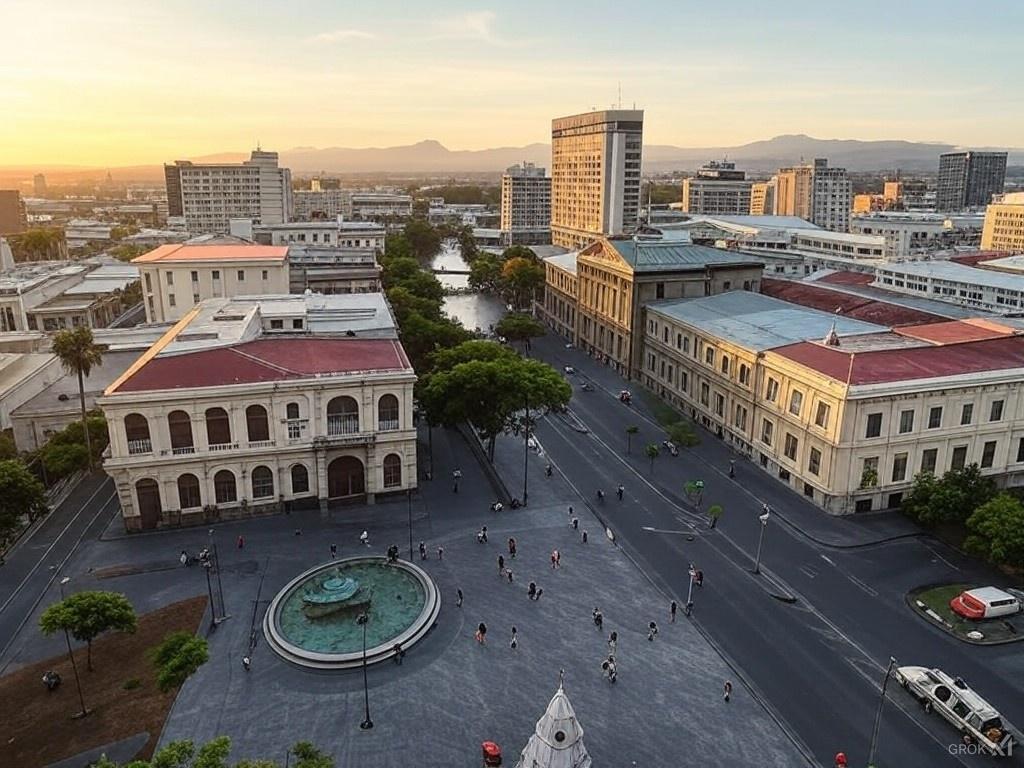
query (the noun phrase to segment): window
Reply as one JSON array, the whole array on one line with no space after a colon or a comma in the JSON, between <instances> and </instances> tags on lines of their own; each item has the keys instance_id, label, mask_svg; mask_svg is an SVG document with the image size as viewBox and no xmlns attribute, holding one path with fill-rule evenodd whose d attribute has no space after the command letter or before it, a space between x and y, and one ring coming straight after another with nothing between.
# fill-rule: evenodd
<instances>
[{"instance_id":1,"label":"window","mask_svg":"<svg viewBox=\"0 0 1024 768\"><path fill-rule=\"evenodd\" d=\"M746 426L747 410L745 407L737 404L735 410L734 424L737 428L745 430Z\"/></svg>"},{"instance_id":2,"label":"window","mask_svg":"<svg viewBox=\"0 0 1024 768\"><path fill-rule=\"evenodd\" d=\"M250 443L259 442L270 442L269 425L267 412L263 405L251 405L246 408L246 416L248 440Z\"/></svg>"},{"instance_id":3,"label":"window","mask_svg":"<svg viewBox=\"0 0 1024 768\"><path fill-rule=\"evenodd\" d=\"M986 441L984 444L980 466L983 468L992 468L996 449L997 441Z\"/></svg>"},{"instance_id":4,"label":"window","mask_svg":"<svg viewBox=\"0 0 1024 768\"><path fill-rule=\"evenodd\" d=\"M821 456L820 450L812 447L809 452L808 471L812 474L817 476L820 472Z\"/></svg>"},{"instance_id":5,"label":"window","mask_svg":"<svg viewBox=\"0 0 1024 768\"><path fill-rule=\"evenodd\" d=\"M721 361L721 372L727 376L729 372L729 359L727 355L723 355Z\"/></svg>"},{"instance_id":6,"label":"window","mask_svg":"<svg viewBox=\"0 0 1024 768\"><path fill-rule=\"evenodd\" d=\"M398 487L401 485L401 457L396 454L388 454L383 461L383 485L385 488Z\"/></svg>"},{"instance_id":7,"label":"window","mask_svg":"<svg viewBox=\"0 0 1024 768\"><path fill-rule=\"evenodd\" d=\"M999 421L1002 417L1004 401L1001 400L992 401L989 422Z\"/></svg>"},{"instance_id":8,"label":"window","mask_svg":"<svg viewBox=\"0 0 1024 768\"><path fill-rule=\"evenodd\" d=\"M936 429L941 427L943 408L940 406L930 408L929 412L928 429Z\"/></svg>"},{"instance_id":9,"label":"window","mask_svg":"<svg viewBox=\"0 0 1024 768\"><path fill-rule=\"evenodd\" d=\"M245 271L243 270L238 270L237 273L237 278L239 282L244 282L245 280Z\"/></svg>"},{"instance_id":10,"label":"window","mask_svg":"<svg viewBox=\"0 0 1024 768\"><path fill-rule=\"evenodd\" d=\"M750 370L748 366L742 363L739 368L739 380L741 384L745 385L749 385L749 378Z\"/></svg>"},{"instance_id":11,"label":"window","mask_svg":"<svg viewBox=\"0 0 1024 768\"><path fill-rule=\"evenodd\" d=\"M167 286L173 286L174 282L173 277L173 273L169 271L165 273L166 281Z\"/></svg>"},{"instance_id":12,"label":"window","mask_svg":"<svg viewBox=\"0 0 1024 768\"><path fill-rule=\"evenodd\" d=\"M965 403L962 407L961 419L960 424L963 425L967 425L971 424L973 416L973 403Z\"/></svg>"},{"instance_id":13,"label":"window","mask_svg":"<svg viewBox=\"0 0 1024 768\"><path fill-rule=\"evenodd\" d=\"M229 416L226 411L221 407L206 409L205 415L208 443L212 450L214 446L224 446L231 443L231 429Z\"/></svg>"},{"instance_id":14,"label":"window","mask_svg":"<svg viewBox=\"0 0 1024 768\"><path fill-rule=\"evenodd\" d=\"M194 447L190 415L180 410L175 410L168 414L167 418L172 451L176 455L194 453Z\"/></svg>"},{"instance_id":15,"label":"window","mask_svg":"<svg viewBox=\"0 0 1024 768\"><path fill-rule=\"evenodd\" d=\"M772 444L773 430L774 424L770 421L764 418L762 425L761 441L767 445L771 446Z\"/></svg>"},{"instance_id":16,"label":"window","mask_svg":"<svg viewBox=\"0 0 1024 768\"><path fill-rule=\"evenodd\" d=\"M804 495L810 498L814 499L814 490L813 486L805 482L803 487L803 491Z\"/></svg>"},{"instance_id":17,"label":"window","mask_svg":"<svg viewBox=\"0 0 1024 768\"><path fill-rule=\"evenodd\" d=\"M803 395L799 390L792 390L789 408L790 413L799 417L801 411Z\"/></svg>"},{"instance_id":18,"label":"window","mask_svg":"<svg viewBox=\"0 0 1024 768\"><path fill-rule=\"evenodd\" d=\"M145 284L147 292L152 292L152 288L151 275L147 272L145 275Z\"/></svg>"},{"instance_id":19,"label":"window","mask_svg":"<svg viewBox=\"0 0 1024 768\"><path fill-rule=\"evenodd\" d=\"M271 319L270 324L270 329L283 329L283 320L279 319Z\"/></svg>"},{"instance_id":20,"label":"window","mask_svg":"<svg viewBox=\"0 0 1024 768\"><path fill-rule=\"evenodd\" d=\"M199 508L202 506L199 480L194 474L183 474L178 478L177 482L179 498L179 506L181 510Z\"/></svg>"},{"instance_id":21,"label":"window","mask_svg":"<svg viewBox=\"0 0 1024 768\"><path fill-rule=\"evenodd\" d=\"M665 297L664 282L657 282L655 288L656 286L656 299L662 299Z\"/></svg>"},{"instance_id":22,"label":"window","mask_svg":"<svg viewBox=\"0 0 1024 768\"><path fill-rule=\"evenodd\" d=\"M907 453L899 453L894 456L892 472L892 481L897 482L905 480L907 467L908 455Z\"/></svg>"},{"instance_id":23,"label":"window","mask_svg":"<svg viewBox=\"0 0 1024 768\"><path fill-rule=\"evenodd\" d=\"M727 291L730 290L731 286L731 281L727 280L723 282L723 290Z\"/></svg>"},{"instance_id":24,"label":"window","mask_svg":"<svg viewBox=\"0 0 1024 768\"><path fill-rule=\"evenodd\" d=\"M952 451L950 469L953 470L961 470L965 467L967 452L967 445L962 445L960 446L955 446Z\"/></svg>"},{"instance_id":25,"label":"window","mask_svg":"<svg viewBox=\"0 0 1024 768\"><path fill-rule=\"evenodd\" d=\"M868 415L867 419L866 438L872 438L880 436L882 421L882 413L873 413Z\"/></svg>"},{"instance_id":26,"label":"window","mask_svg":"<svg viewBox=\"0 0 1024 768\"><path fill-rule=\"evenodd\" d=\"M234 474L228 470L222 470L217 472L214 478L215 492L215 499L217 504L230 503L237 501L237 492Z\"/></svg>"},{"instance_id":27,"label":"window","mask_svg":"<svg viewBox=\"0 0 1024 768\"><path fill-rule=\"evenodd\" d=\"M927 449L922 452L921 468L921 472L934 474L937 463L937 457L938 449L934 448Z\"/></svg>"},{"instance_id":28,"label":"window","mask_svg":"<svg viewBox=\"0 0 1024 768\"><path fill-rule=\"evenodd\" d=\"M212 270L212 279L215 280L220 280L220 271L218 270Z\"/></svg>"},{"instance_id":29,"label":"window","mask_svg":"<svg viewBox=\"0 0 1024 768\"><path fill-rule=\"evenodd\" d=\"M676 345L677 349L682 349L682 338L683 338L681 333L677 333L676 338Z\"/></svg>"},{"instance_id":30,"label":"window","mask_svg":"<svg viewBox=\"0 0 1024 768\"><path fill-rule=\"evenodd\" d=\"M816 426L826 429L827 428L830 414L830 406L824 402L819 402L816 409L815 422Z\"/></svg>"},{"instance_id":31,"label":"window","mask_svg":"<svg viewBox=\"0 0 1024 768\"><path fill-rule=\"evenodd\" d=\"M176 305L176 299L174 294L169 294L168 297L168 303L169 307L175 307Z\"/></svg>"},{"instance_id":32,"label":"window","mask_svg":"<svg viewBox=\"0 0 1024 768\"><path fill-rule=\"evenodd\" d=\"M855 512L870 512L872 509L872 501L871 497L866 499L860 499L855 502Z\"/></svg>"},{"instance_id":33,"label":"window","mask_svg":"<svg viewBox=\"0 0 1024 768\"><path fill-rule=\"evenodd\" d=\"M264 281L268 280L269 273L268 270L262 270L261 275L261 279Z\"/></svg>"},{"instance_id":34,"label":"window","mask_svg":"<svg viewBox=\"0 0 1024 768\"><path fill-rule=\"evenodd\" d=\"M773 378L769 377L767 381L765 397L770 402L774 402L777 400L779 389L779 382Z\"/></svg>"},{"instance_id":35,"label":"window","mask_svg":"<svg viewBox=\"0 0 1024 768\"><path fill-rule=\"evenodd\" d=\"M292 319L292 328L296 330L301 330L304 326L304 322L302 318Z\"/></svg>"},{"instance_id":36,"label":"window","mask_svg":"<svg viewBox=\"0 0 1024 768\"><path fill-rule=\"evenodd\" d=\"M878 475L879 457L867 457L863 459L862 472L860 487L862 488L878 486Z\"/></svg>"},{"instance_id":37,"label":"window","mask_svg":"<svg viewBox=\"0 0 1024 768\"><path fill-rule=\"evenodd\" d=\"M722 416L724 412L724 404L725 400L723 395L716 393L715 396L715 406L714 411L717 416Z\"/></svg>"},{"instance_id":38,"label":"window","mask_svg":"<svg viewBox=\"0 0 1024 768\"><path fill-rule=\"evenodd\" d=\"M702 382L700 389L700 400L702 405L707 406L709 405L710 389L707 383Z\"/></svg>"},{"instance_id":39,"label":"window","mask_svg":"<svg viewBox=\"0 0 1024 768\"><path fill-rule=\"evenodd\" d=\"M1024 462L1024 438L1020 438L1018 442L1018 449L1017 451L1016 462Z\"/></svg>"},{"instance_id":40,"label":"window","mask_svg":"<svg viewBox=\"0 0 1024 768\"><path fill-rule=\"evenodd\" d=\"M293 494L305 493L309 493L309 480L307 468L301 464L296 464L291 469L291 485Z\"/></svg>"},{"instance_id":41,"label":"window","mask_svg":"<svg viewBox=\"0 0 1024 768\"><path fill-rule=\"evenodd\" d=\"M328 436L333 436L347 434L354 434L359 432L359 419L358 404L354 398L347 396L342 396L331 399L327 406Z\"/></svg>"},{"instance_id":42,"label":"window","mask_svg":"<svg viewBox=\"0 0 1024 768\"><path fill-rule=\"evenodd\" d=\"M705 363L713 367L715 354L714 348L710 347L706 347L705 352Z\"/></svg>"},{"instance_id":43,"label":"window","mask_svg":"<svg viewBox=\"0 0 1024 768\"><path fill-rule=\"evenodd\" d=\"M197 304L200 302L201 298L199 293L193 293L193 304Z\"/></svg>"},{"instance_id":44,"label":"window","mask_svg":"<svg viewBox=\"0 0 1024 768\"><path fill-rule=\"evenodd\" d=\"M887 502L887 509L895 509L901 506L902 499L903 493L895 493L889 494Z\"/></svg>"},{"instance_id":45,"label":"window","mask_svg":"<svg viewBox=\"0 0 1024 768\"><path fill-rule=\"evenodd\" d=\"M784 455L792 461L796 460L798 448L798 439L793 435L786 432L784 448Z\"/></svg>"},{"instance_id":46,"label":"window","mask_svg":"<svg viewBox=\"0 0 1024 768\"><path fill-rule=\"evenodd\" d=\"M191 278L192 282L198 282L199 280L199 276L198 271L191 271Z\"/></svg>"},{"instance_id":47,"label":"window","mask_svg":"<svg viewBox=\"0 0 1024 768\"><path fill-rule=\"evenodd\" d=\"M899 433L902 434L908 433L913 430L914 416L914 410L904 410L900 412L899 429Z\"/></svg>"},{"instance_id":48,"label":"window","mask_svg":"<svg viewBox=\"0 0 1024 768\"><path fill-rule=\"evenodd\" d=\"M395 430L399 429L399 402L397 397L392 394L385 394L378 400L378 429L382 431Z\"/></svg>"},{"instance_id":49,"label":"window","mask_svg":"<svg viewBox=\"0 0 1024 768\"><path fill-rule=\"evenodd\" d=\"M252 495L254 499L272 497L274 494L274 482L272 470L265 466L259 466L253 469L251 476L252 490Z\"/></svg>"}]
</instances>

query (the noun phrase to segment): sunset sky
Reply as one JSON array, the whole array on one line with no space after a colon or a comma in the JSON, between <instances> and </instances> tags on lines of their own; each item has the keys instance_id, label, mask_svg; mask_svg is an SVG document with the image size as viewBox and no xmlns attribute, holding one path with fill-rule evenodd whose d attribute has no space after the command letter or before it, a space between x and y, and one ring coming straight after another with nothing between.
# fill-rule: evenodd
<instances>
[{"instance_id":1,"label":"sunset sky","mask_svg":"<svg viewBox=\"0 0 1024 768\"><path fill-rule=\"evenodd\" d=\"M1024 85L1016 59L1024 34L1024 2L995 0L973 8L963 2L902 0L843 2L695 2L691 0L588 2L537 0L497 3L306 0L0 0L0 165L31 164L122 165L159 163L181 157L250 149L258 139L264 148L283 150L300 146L390 146L432 138L455 150L547 142L551 117L612 105L621 80L622 104L646 109L645 142L695 147L738 144L784 133L805 133L822 138L901 139L1024 148Z\"/></svg>"}]
</instances>

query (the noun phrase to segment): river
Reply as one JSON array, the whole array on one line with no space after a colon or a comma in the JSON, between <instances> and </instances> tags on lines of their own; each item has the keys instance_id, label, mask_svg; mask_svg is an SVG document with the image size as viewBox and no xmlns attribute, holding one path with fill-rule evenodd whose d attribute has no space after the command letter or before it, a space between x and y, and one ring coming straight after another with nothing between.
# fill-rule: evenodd
<instances>
[{"instance_id":1,"label":"river","mask_svg":"<svg viewBox=\"0 0 1024 768\"><path fill-rule=\"evenodd\" d=\"M448 315L458 320L469 330L479 330L486 332L506 314L506 306L501 300L493 296L477 293L465 293L445 297L444 310ZM445 240L442 250L434 259L431 265L434 270L468 271L469 266L463 259L458 243L453 240ZM465 289L468 285L468 274L452 274L438 271L435 276L447 288Z\"/></svg>"}]
</instances>

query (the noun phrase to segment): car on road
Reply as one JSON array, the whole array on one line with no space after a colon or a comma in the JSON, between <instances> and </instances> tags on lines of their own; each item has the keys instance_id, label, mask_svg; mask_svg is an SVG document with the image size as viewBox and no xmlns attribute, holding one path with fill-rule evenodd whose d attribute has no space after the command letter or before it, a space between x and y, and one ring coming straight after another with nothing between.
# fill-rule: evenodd
<instances>
[{"instance_id":1,"label":"car on road","mask_svg":"<svg viewBox=\"0 0 1024 768\"><path fill-rule=\"evenodd\" d=\"M569 375L572 375L576 373L576 369L573 366L567 365L565 366L564 367L564 372Z\"/></svg>"},{"instance_id":2,"label":"car on road","mask_svg":"<svg viewBox=\"0 0 1024 768\"><path fill-rule=\"evenodd\" d=\"M1011 756L1019 738L1008 724L1004 723L998 711L972 689L959 677L953 677L940 670L917 666L902 666L895 669L895 676L899 684L921 702L927 713L936 712L960 731L965 744L977 745L978 750L993 756Z\"/></svg>"},{"instance_id":3,"label":"car on road","mask_svg":"<svg viewBox=\"0 0 1024 768\"><path fill-rule=\"evenodd\" d=\"M953 598L949 604L951 609L959 615L972 620L996 618L1015 614L1021 611L1021 604L1017 597L1002 590L994 587L983 587L965 591Z\"/></svg>"}]
</instances>

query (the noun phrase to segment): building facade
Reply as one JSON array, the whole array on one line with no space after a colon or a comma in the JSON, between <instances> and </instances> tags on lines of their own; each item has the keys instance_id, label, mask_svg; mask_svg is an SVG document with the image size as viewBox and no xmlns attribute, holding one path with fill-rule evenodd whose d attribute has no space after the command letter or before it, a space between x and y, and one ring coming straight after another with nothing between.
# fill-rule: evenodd
<instances>
[{"instance_id":1,"label":"building facade","mask_svg":"<svg viewBox=\"0 0 1024 768\"><path fill-rule=\"evenodd\" d=\"M767 181L752 183L751 187L750 208L749 213L756 216L773 215L775 208L775 200L777 185L777 178L775 177Z\"/></svg>"},{"instance_id":2,"label":"building facade","mask_svg":"<svg viewBox=\"0 0 1024 768\"><path fill-rule=\"evenodd\" d=\"M776 185L773 214L777 216L792 216L811 222L813 209L813 165L802 165L780 169L776 177Z\"/></svg>"},{"instance_id":3,"label":"building facade","mask_svg":"<svg viewBox=\"0 0 1024 768\"><path fill-rule=\"evenodd\" d=\"M1002 152L963 151L940 154L936 196L936 206L938 211L954 211L968 208L988 206L994 195L1003 193L1008 153Z\"/></svg>"},{"instance_id":4,"label":"building facade","mask_svg":"<svg viewBox=\"0 0 1024 768\"><path fill-rule=\"evenodd\" d=\"M560 335L575 342L576 338L578 298L577 259L579 253L572 252L545 258L545 287L543 313L549 325Z\"/></svg>"},{"instance_id":5,"label":"building facade","mask_svg":"<svg viewBox=\"0 0 1024 768\"><path fill-rule=\"evenodd\" d=\"M551 243L551 178L546 176L546 169L525 162L506 169L501 182L501 200L500 227L505 236L507 244L541 245Z\"/></svg>"},{"instance_id":6,"label":"building facade","mask_svg":"<svg viewBox=\"0 0 1024 768\"><path fill-rule=\"evenodd\" d=\"M552 244L572 249L581 248L603 235L621 234L636 225L639 215L643 128L643 110L606 110L553 119L552 124L551 228Z\"/></svg>"},{"instance_id":7,"label":"building facade","mask_svg":"<svg viewBox=\"0 0 1024 768\"><path fill-rule=\"evenodd\" d=\"M292 213L291 173L289 169L278 167L278 153L254 150L250 159L239 164L195 164L189 161L177 161L172 165L164 165L169 217L183 217L186 230L193 234L227 234L230 230L230 219L243 218L266 224L284 223L290 220Z\"/></svg>"},{"instance_id":8,"label":"building facade","mask_svg":"<svg viewBox=\"0 0 1024 768\"><path fill-rule=\"evenodd\" d=\"M852 204L852 183L845 168L828 167L828 161L824 159L816 159L813 166L812 189L812 207L810 221L825 229L838 232L848 232L850 215Z\"/></svg>"},{"instance_id":9,"label":"building facade","mask_svg":"<svg viewBox=\"0 0 1024 768\"><path fill-rule=\"evenodd\" d=\"M204 303L173 328L107 389L99 402L107 417L112 443L103 469L114 479L126 529L131 531L208 522L339 502L373 501L378 495L403 492L416 486L417 473L413 399L414 373L395 334L393 320L377 318L378 330L364 334L365 312L357 313L346 331L344 302L352 297L316 297L327 320L317 321L301 298L268 297L268 304L281 304L265 315L262 301L241 304L221 299ZM374 310L391 315L381 297ZM198 345L189 337L214 335ZM333 327L329 334L316 329L327 322Z\"/></svg>"},{"instance_id":10,"label":"building facade","mask_svg":"<svg viewBox=\"0 0 1024 768\"><path fill-rule=\"evenodd\" d=\"M1002 314L1019 313L1024 307L1024 275L1008 273L1002 270L981 269L950 261L907 261L880 265L876 271L875 285L887 290L939 300L982 311Z\"/></svg>"},{"instance_id":11,"label":"building facade","mask_svg":"<svg viewBox=\"0 0 1024 768\"><path fill-rule=\"evenodd\" d=\"M0 236L18 234L24 232L27 227L27 217L25 205L18 190L0 190Z\"/></svg>"},{"instance_id":12,"label":"building facade","mask_svg":"<svg viewBox=\"0 0 1024 768\"><path fill-rule=\"evenodd\" d=\"M363 191L352 191L349 195L349 218L361 221L401 221L412 217L413 196L407 194L391 192Z\"/></svg>"},{"instance_id":13,"label":"building facade","mask_svg":"<svg viewBox=\"0 0 1024 768\"><path fill-rule=\"evenodd\" d=\"M307 190L293 190L293 221L301 221L337 220L339 216L350 216L350 210L349 191L340 189L318 189Z\"/></svg>"},{"instance_id":14,"label":"building facade","mask_svg":"<svg viewBox=\"0 0 1024 768\"><path fill-rule=\"evenodd\" d=\"M684 178L682 188L682 210L687 213L705 215L747 215L751 209L752 182L745 180L745 171L735 169L735 163L724 161L711 161L698 170L696 176Z\"/></svg>"},{"instance_id":15,"label":"building facade","mask_svg":"<svg viewBox=\"0 0 1024 768\"><path fill-rule=\"evenodd\" d=\"M1023 253L1024 249L1024 192L1006 194L987 206L986 210L981 242L981 249L986 250Z\"/></svg>"}]
</instances>

